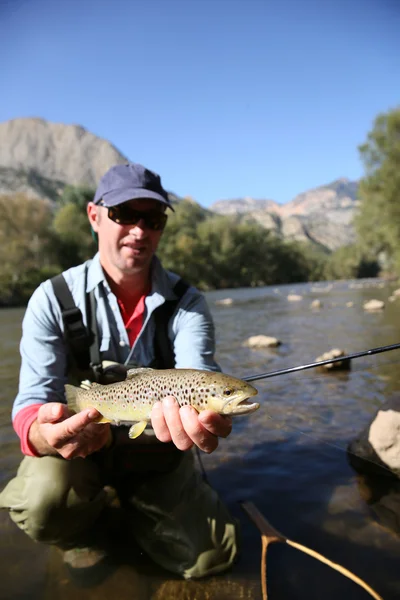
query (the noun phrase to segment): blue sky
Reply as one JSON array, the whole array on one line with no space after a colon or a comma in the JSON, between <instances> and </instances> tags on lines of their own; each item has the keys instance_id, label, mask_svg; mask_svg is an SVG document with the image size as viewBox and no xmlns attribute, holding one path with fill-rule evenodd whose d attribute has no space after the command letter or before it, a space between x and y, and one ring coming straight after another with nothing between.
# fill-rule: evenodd
<instances>
[{"instance_id":1,"label":"blue sky","mask_svg":"<svg viewBox=\"0 0 400 600\"><path fill-rule=\"evenodd\" d=\"M247 196L287 202L298 193L344 176L357 180L364 173L356 147L365 140L377 114L400 105L400 7L397 0L61 0L0 0L0 64L1 72L0 121L18 117L35 116L58 122L79 124L110 141L131 160L142 163L160 173L166 188L180 195L190 195L205 207L217 200Z\"/></svg>"}]
</instances>

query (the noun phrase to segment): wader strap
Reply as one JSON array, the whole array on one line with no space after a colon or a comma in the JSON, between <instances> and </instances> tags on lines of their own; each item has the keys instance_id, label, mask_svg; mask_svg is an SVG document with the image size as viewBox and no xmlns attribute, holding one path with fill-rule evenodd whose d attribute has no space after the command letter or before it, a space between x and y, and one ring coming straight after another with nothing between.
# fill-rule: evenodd
<instances>
[{"instance_id":1,"label":"wader strap","mask_svg":"<svg viewBox=\"0 0 400 600\"><path fill-rule=\"evenodd\" d=\"M172 345L168 333L168 324L179 302L190 286L183 279L179 279L172 290L178 298L174 300L167 300L154 311L155 324L154 351L155 360L153 362L153 368L160 368L169 369L175 367L175 357Z\"/></svg>"},{"instance_id":2,"label":"wader strap","mask_svg":"<svg viewBox=\"0 0 400 600\"><path fill-rule=\"evenodd\" d=\"M83 322L81 310L76 306L71 293L62 274L51 278L53 289L62 311L62 317L64 325L64 337L71 356L73 358L78 369L84 370L88 368L89 362L89 349L91 342L91 337ZM86 269L85 271L85 282L86 280Z\"/></svg>"},{"instance_id":3,"label":"wader strap","mask_svg":"<svg viewBox=\"0 0 400 600\"><path fill-rule=\"evenodd\" d=\"M91 338L91 342L89 350L90 362L90 367L93 372L95 381L99 382L103 374L103 368L100 353L100 347L98 327L96 316L96 301L94 289L88 294L86 294L87 316L88 323L90 323Z\"/></svg>"},{"instance_id":4,"label":"wader strap","mask_svg":"<svg viewBox=\"0 0 400 600\"><path fill-rule=\"evenodd\" d=\"M64 325L64 335L70 354L79 370L86 371L90 368L93 372L94 380L98 382L102 374L98 328L96 317L96 301L93 289L86 297L87 322L91 325L89 330L84 325L81 310L76 306L71 293L62 274L51 279L54 291L61 308ZM173 348L168 333L168 324L179 302L190 286L184 280L179 279L173 290L178 299L166 301L154 311L155 324L154 351L155 359L152 364L153 368L174 368L175 360ZM86 286L87 271L85 268L85 290Z\"/></svg>"}]
</instances>

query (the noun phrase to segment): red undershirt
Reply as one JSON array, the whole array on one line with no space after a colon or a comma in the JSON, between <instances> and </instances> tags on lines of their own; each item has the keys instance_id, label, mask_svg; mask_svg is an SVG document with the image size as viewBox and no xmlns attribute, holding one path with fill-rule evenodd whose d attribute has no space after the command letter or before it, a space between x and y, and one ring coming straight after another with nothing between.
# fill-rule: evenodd
<instances>
[{"instance_id":1,"label":"red undershirt","mask_svg":"<svg viewBox=\"0 0 400 600\"><path fill-rule=\"evenodd\" d=\"M124 304L122 300L118 298L118 303L131 347L132 347L140 332L143 325L145 304L147 293L143 294L135 304L129 303Z\"/></svg>"},{"instance_id":2,"label":"red undershirt","mask_svg":"<svg viewBox=\"0 0 400 600\"><path fill-rule=\"evenodd\" d=\"M145 304L145 299L149 292L149 289L145 292L136 303L123 302L118 298L118 303L126 330L129 338L130 346L132 347L138 336L142 328L144 320ZM17 413L13 421L13 427L21 441L21 450L23 454L30 456L39 456L29 442L28 438L30 426L36 420L39 409L43 404L39 403L24 408Z\"/></svg>"}]
</instances>

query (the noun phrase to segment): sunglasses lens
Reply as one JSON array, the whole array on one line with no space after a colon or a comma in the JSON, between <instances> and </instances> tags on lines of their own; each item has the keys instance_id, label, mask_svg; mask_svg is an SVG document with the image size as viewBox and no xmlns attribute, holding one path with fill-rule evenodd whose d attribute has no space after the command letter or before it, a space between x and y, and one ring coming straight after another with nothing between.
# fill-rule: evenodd
<instances>
[{"instance_id":1,"label":"sunglasses lens","mask_svg":"<svg viewBox=\"0 0 400 600\"><path fill-rule=\"evenodd\" d=\"M157 211L141 212L133 209L129 206L119 205L108 209L108 217L115 222L122 225L136 225L142 218L147 228L157 231L163 230L167 220L167 215Z\"/></svg>"},{"instance_id":2,"label":"sunglasses lens","mask_svg":"<svg viewBox=\"0 0 400 600\"><path fill-rule=\"evenodd\" d=\"M167 216L163 213L156 213L151 216L144 217L144 221L145 221L147 227L156 231L159 231L164 229L167 220Z\"/></svg>"}]
</instances>

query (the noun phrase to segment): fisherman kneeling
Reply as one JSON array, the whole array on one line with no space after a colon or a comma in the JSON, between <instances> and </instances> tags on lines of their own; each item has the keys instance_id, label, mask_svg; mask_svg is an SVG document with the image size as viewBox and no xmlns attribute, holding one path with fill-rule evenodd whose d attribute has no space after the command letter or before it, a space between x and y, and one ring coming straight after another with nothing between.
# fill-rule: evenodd
<instances>
[{"instance_id":1,"label":"fisherman kneeling","mask_svg":"<svg viewBox=\"0 0 400 600\"><path fill-rule=\"evenodd\" d=\"M0 494L0 506L8 510L12 520L34 540L57 546L65 551L65 560L76 571L99 563L105 556L102 532L115 502L108 486L116 490L123 515L124 538L133 539L159 565L186 578L201 577L223 571L232 564L237 554L236 523L213 489L204 482L194 466L191 448L195 446L208 453L217 449L219 437L227 437L231 430L230 418L209 410L199 413L189 405L180 407L172 395L152 406L151 427L135 440L129 440L127 429L111 427L109 423L99 424L100 413L91 407L72 415L65 403L64 384L76 384L85 379L106 383L110 382L104 360L124 366L120 378L131 365L158 368L185 368L219 371L214 355L214 327L205 299L196 289L183 283L178 276L164 269L155 253L167 219L166 209L172 207L158 175L137 164L113 166L101 179L93 201L87 207L89 222L98 239L98 252L92 260L64 272L62 278L44 281L31 297L24 318L21 345L21 368L18 394L14 403L12 417L24 457L16 475Z\"/></svg>"}]
</instances>

